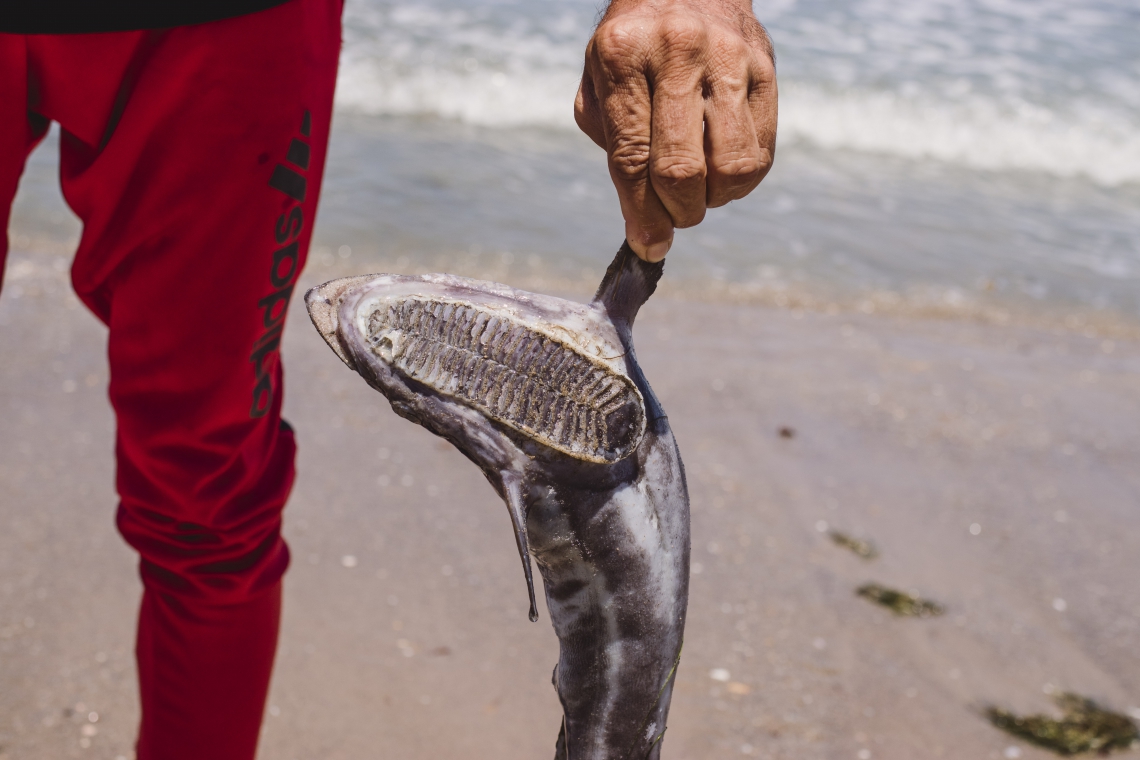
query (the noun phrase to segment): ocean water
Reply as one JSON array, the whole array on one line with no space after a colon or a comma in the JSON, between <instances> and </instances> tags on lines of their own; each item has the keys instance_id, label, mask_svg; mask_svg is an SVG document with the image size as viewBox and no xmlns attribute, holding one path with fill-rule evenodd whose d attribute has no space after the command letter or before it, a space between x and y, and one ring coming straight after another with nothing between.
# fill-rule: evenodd
<instances>
[{"instance_id":1,"label":"ocean water","mask_svg":"<svg viewBox=\"0 0 1140 760\"><path fill-rule=\"evenodd\" d=\"M778 51L780 120L776 167L752 196L709 213L703 225L679 233L668 261L666 284L678 290L868 310L911 307L965 313L1054 313L1132 322L1140 318L1140 11L1134 0L773 0L755 6ZM623 227L601 151L576 131L571 113L583 52L599 10L593 0L348 0L334 135L317 233L317 265L352 255L348 267L420 271L443 268L518 282L596 279L621 241ZM29 190L23 220L47 213ZM50 160L38 155L32 171Z\"/></svg>"},{"instance_id":2,"label":"ocean water","mask_svg":"<svg viewBox=\"0 0 1140 760\"><path fill-rule=\"evenodd\" d=\"M781 70L781 145L853 150L990 170L1040 172L1059 177L1082 176L1109 187L1140 180L1140 5L1124 0L775 0L755 5L774 40ZM574 129L569 106L580 74L583 47L592 29L599 4L580 0L349 0L346 16L346 44L338 102L343 109L367 114L436 116L487 126L544 126L565 130Z\"/></svg>"},{"instance_id":3,"label":"ocean water","mask_svg":"<svg viewBox=\"0 0 1140 760\"><path fill-rule=\"evenodd\" d=\"M698 290L718 283L781 302L847 303L868 309L899 304L962 310L1061 310L1135 319L1140 313L1140 6L1125 0L776 0L756 5L777 49L781 98L777 159L772 173L751 197L710 213L702 226L679 234L667 268L673 284ZM623 229L601 151L575 132L571 110L584 47L597 16L598 4L579 0L358 0L347 5L345 53L337 97L337 133L322 220L322 240L414 265L501 269L501 276L523 278L534 272L587 277L604 266Z\"/></svg>"}]
</instances>

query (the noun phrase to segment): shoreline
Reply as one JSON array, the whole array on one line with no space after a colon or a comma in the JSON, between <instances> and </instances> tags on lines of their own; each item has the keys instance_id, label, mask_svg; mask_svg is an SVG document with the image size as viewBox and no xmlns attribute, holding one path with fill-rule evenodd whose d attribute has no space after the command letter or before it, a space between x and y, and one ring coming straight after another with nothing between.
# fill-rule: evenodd
<instances>
[{"instance_id":1,"label":"shoreline","mask_svg":"<svg viewBox=\"0 0 1140 760\"><path fill-rule=\"evenodd\" d=\"M658 286L657 296L684 302L729 304L835 316L876 316L927 321L961 322L1050 331L1057 335L1073 333L1090 338L1140 340L1140 315L1067 303L988 299L954 288L916 286L904 291L857 289L842 292L824 287L782 282L733 283L708 278L672 280L667 275ZM544 272L545 266L515 264L513 255L485 254L501 259L497 266L465 253L424 254L430 264L417 264L408 256L380 256L354 253L348 258L340 257L326 241L315 240L305 270L314 283L362 272L417 274L445 271L456 275L504 283L523 290L556 294L582 301L590 299L603 270L585 272L577 278ZM21 279L67 268L79 240L44 238L14 232L4 287L18 287Z\"/></svg>"}]
</instances>

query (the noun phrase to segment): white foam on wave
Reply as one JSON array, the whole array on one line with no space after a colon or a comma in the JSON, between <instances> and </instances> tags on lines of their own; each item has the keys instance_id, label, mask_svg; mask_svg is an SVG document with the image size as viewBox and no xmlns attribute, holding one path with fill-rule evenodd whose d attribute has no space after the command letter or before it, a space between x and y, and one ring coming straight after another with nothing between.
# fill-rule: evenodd
<instances>
[{"instance_id":1,"label":"white foam on wave","mask_svg":"<svg viewBox=\"0 0 1140 760\"><path fill-rule=\"evenodd\" d=\"M779 138L782 145L807 144L829 150L849 150L919 160L934 160L977 170L1040 172L1061 177L1083 176L1107 187L1140 182L1140 130L1118 116L1088 109L1080 116L1066 116L1026 103L1004 105L981 97L957 102L907 98L891 92L829 92L817 86L792 82L781 84ZM345 61L337 93L338 107L372 115L431 116L491 127L539 127L574 130L573 100L578 84L577 72L554 70L529 72L467 72L428 67L399 73L383 70L369 61Z\"/></svg>"},{"instance_id":2,"label":"white foam on wave","mask_svg":"<svg viewBox=\"0 0 1140 760\"><path fill-rule=\"evenodd\" d=\"M492 127L538 126L573 128L572 106L580 74L584 40L589 35L589 16L571 7L538 14L538 20L504 9L485 3L436 4L422 0L374 0L349 5L346 9L346 38L335 100L339 108L375 115L432 116Z\"/></svg>"},{"instance_id":3,"label":"white foam on wave","mask_svg":"<svg viewBox=\"0 0 1140 760\"><path fill-rule=\"evenodd\" d=\"M1140 182L1140 130L1120 115L1088 108L1079 116L1062 114L1024 102L1006 104L983 98L941 101L905 98L891 92L828 92L818 87L792 83L781 88L779 135L783 143L806 142L825 149L844 149L921 160L934 160L976 169L999 171L1035 171L1063 177L1083 176L1107 186Z\"/></svg>"},{"instance_id":4,"label":"white foam on wave","mask_svg":"<svg viewBox=\"0 0 1140 760\"><path fill-rule=\"evenodd\" d=\"M573 105L579 77L568 71L469 73L426 66L409 72L386 71L372 61L344 61L341 69L336 96L337 107L370 115L431 116L487 127L550 127L564 129L574 128Z\"/></svg>"},{"instance_id":5,"label":"white foam on wave","mask_svg":"<svg viewBox=\"0 0 1140 760\"><path fill-rule=\"evenodd\" d=\"M783 145L809 144L821 149L853 151L995 171L1032 171L1062 177L1082 176L1106 186L1140 182L1140 90L1127 82L1126 50L1110 60L1086 61L1073 71L1059 70L1051 58L1033 52L1046 41L1074 55L1111 42L1113 0L1096 0L1106 19L1074 26L1072 0L1050 0L1047 18L994 15L994 8L960 11L946 30L925 18L899 20L876 0L865 0L850 19L858 52L821 33L843 25L819 20L821 8L770 10L783 25L789 59L781 83L779 139ZM575 129L572 110L594 6L584 0L537 3L442 0L362 0L346 7L346 39L336 100L338 108L367 114L446 118L480 126ZM952 0L929 0L922 8L947 11ZM1000 34L993 40L991 25L1026 49L1011 49ZM1021 0L1015 6L1028 14L1039 0ZM1066 38L1052 27L1077 30Z\"/></svg>"}]
</instances>

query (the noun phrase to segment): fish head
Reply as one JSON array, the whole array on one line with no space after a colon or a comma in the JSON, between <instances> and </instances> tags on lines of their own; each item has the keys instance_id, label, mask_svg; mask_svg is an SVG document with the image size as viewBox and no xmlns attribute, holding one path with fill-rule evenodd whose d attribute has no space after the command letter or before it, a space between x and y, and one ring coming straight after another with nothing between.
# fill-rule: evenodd
<instances>
[{"instance_id":1,"label":"fish head","mask_svg":"<svg viewBox=\"0 0 1140 760\"><path fill-rule=\"evenodd\" d=\"M612 464L626 458L637 448L646 430L645 400L630 369L627 346L609 314L599 303L584 304L518 290L504 285L441 274L407 276L386 274L338 279L312 289L305 299L314 324L334 353L387 397L396 412L447 438L483 468L497 471L507 466L521 472L531 460L557 461L567 458L585 463Z\"/></svg>"},{"instance_id":2,"label":"fish head","mask_svg":"<svg viewBox=\"0 0 1140 760\"><path fill-rule=\"evenodd\" d=\"M382 274L332 280L307 292L306 305L315 327L336 355L389 400L394 412L449 440L481 469L509 508L531 598L531 620L537 619L527 537L527 500L536 487L576 483L602 492L630 479L649 424L662 425L660 418L646 414L659 408L633 357L630 330L636 311L655 285L660 266L639 301L637 259L624 245L595 299L589 305L519 290L504 285L443 274L413 276Z\"/></svg>"}]
</instances>

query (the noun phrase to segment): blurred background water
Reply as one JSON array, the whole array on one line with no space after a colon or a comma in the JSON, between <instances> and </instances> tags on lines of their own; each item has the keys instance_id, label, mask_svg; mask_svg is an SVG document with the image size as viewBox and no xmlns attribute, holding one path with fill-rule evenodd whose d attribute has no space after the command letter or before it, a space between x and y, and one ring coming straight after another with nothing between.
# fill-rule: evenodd
<instances>
[{"instance_id":1,"label":"blurred background water","mask_svg":"<svg viewBox=\"0 0 1140 760\"><path fill-rule=\"evenodd\" d=\"M912 305L971 311L1082 313L1132 321L1140 314L1140 6L1128 0L774 0L755 5L776 43L781 87L779 141L775 169L753 196L710 213L701 227L680 233L669 259L670 286L698 292L728 288L778 303L846 304L869 310ZM595 279L622 238L622 224L601 151L576 131L571 112L584 48L599 11L596 0L348 0L335 129L315 253L325 264L352 255L354 268L449 269L514 281ZM36 218L40 195L33 190L23 197L25 223ZM53 160L42 150L32 172Z\"/></svg>"}]
</instances>

